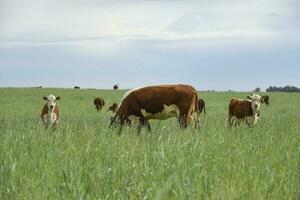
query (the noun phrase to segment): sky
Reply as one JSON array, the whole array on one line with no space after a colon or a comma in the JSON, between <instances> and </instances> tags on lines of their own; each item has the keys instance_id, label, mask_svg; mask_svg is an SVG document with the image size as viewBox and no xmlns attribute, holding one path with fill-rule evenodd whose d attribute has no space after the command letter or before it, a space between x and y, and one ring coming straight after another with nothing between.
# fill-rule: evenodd
<instances>
[{"instance_id":1,"label":"sky","mask_svg":"<svg viewBox=\"0 0 300 200\"><path fill-rule=\"evenodd\" d=\"M183 83L192 85L199 90L236 91L250 91L258 87L264 90L270 86L300 85L300 1L294 0L254 0L250 1L238 0L138 0L134 1L126 0L113 0L109 1L95 0L86 1L82 0L0 0L0 87L72 87L76 85L85 88L110 88L117 83L122 88L133 88L150 85Z\"/></svg>"}]
</instances>

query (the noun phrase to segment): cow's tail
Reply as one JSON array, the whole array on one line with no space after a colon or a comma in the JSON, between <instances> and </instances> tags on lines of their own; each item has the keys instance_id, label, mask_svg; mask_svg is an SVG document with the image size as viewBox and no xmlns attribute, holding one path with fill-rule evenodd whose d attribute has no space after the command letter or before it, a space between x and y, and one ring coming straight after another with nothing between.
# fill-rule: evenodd
<instances>
[{"instance_id":1,"label":"cow's tail","mask_svg":"<svg viewBox=\"0 0 300 200\"><path fill-rule=\"evenodd\" d=\"M205 103L203 100L203 108L204 114L206 114Z\"/></svg>"}]
</instances>

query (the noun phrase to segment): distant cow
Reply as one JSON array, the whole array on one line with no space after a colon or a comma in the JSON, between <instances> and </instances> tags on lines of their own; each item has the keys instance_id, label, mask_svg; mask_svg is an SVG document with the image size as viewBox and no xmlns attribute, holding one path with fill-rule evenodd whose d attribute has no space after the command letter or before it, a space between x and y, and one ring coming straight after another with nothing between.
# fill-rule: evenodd
<instances>
[{"instance_id":1,"label":"distant cow","mask_svg":"<svg viewBox=\"0 0 300 200\"><path fill-rule=\"evenodd\" d=\"M74 86L74 89L80 89L80 87L78 86Z\"/></svg>"},{"instance_id":2,"label":"distant cow","mask_svg":"<svg viewBox=\"0 0 300 200\"><path fill-rule=\"evenodd\" d=\"M56 104L58 99L59 101L60 97L55 97L54 95L50 95L48 97L44 96L43 99L47 101L47 102L43 107L41 114L41 117L46 128L46 129L51 126L56 125L58 124L60 117L59 109L57 105Z\"/></svg>"},{"instance_id":3,"label":"distant cow","mask_svg":"<svg viewBox=\"0 0 300 200\"><path fill-rule=\"evenodd\" d=\"M189 123L194 123L196 127L198 121L198 117L197 113L198 107L197 101L198 101L197 91L191 86L187 85L160 85L158 86L152 86L134 89L129 91L125 93L122 99L117 111L115 115L111 121L111 126L117 119L120 124L120 128L119 132L120 134L124 123L131 122L131 118L137 118L139 122L138 133L140 133L142 127L147 127L150 132L151 128L148 119L159 119L163 120L168 118L175 117L179 120L181 128L186 128Z\"/></svg>"},{"instance_id":4,"label":"distant cow","mask_svg":"<svg viewBox=\"0 0 300 200\"><path fill-rule=\"evenodd\" d=\"M247 96L247 100L238 99L234 98L230 100L229 106L228 121L229 125L238 125L241 121L245 121L246 123L249 127L255 125L259 118L260 112L261 96L254 94L249 95L251 96Z\"/></svg>"},{"instance_id":5,"label":"distant cow","mask_svg":"<svg viewBox=\"0 0 300 200\"><path fill-rule=\"evenodd\" d=\"M204 100L199 98L198 101L198 111L197 109L198 113L202 113L203 110L205 115L206 110L205 112L205 101Z\"/></svg>"},{"instance_id":6,"label":"distant cow","mask_svg":"<svg viewBox=\"0 0 300 200\"><path fill-rule=\"evenodd\" d=\"M100 111L105 104L105 102L103 98L101 97L96 97L94 100L94 104L97 111Z\"/></svg>"},{"instance_id":7,"label":"distant cow","mask_svg":"<svg viewBox=\"0 0 300 200\"><path fill-rule=\"evenodd\" d=\"M113 112L114 113L117 111L118 105L117 103L114 103L110 106L109 106L108 110Z\"/></svg>"},{"instance_id":8,"label":"distant cow","mask_svg":"<svg viewBox=\"0 0 300 200\"><path fill-rule=\"evenodd\" d=\"M113 87L114 91L115 90L119 89L119 85L117 84L116 83Z\"/></svg>"}]
</instances>

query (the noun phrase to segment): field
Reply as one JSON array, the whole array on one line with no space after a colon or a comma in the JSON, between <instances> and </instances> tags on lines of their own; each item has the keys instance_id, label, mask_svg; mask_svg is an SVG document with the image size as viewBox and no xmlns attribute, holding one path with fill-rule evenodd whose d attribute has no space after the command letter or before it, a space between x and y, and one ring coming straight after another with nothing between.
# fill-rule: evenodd
<instances>
[{"instance_id":1,"label":"field","mask_svg":"<svg viewBox=\"0 0 300 200\"><path fill-rule=\"evenodd\" d=\"M163 121L151 121L152 133L143 130L139 137L135 128L126 127L120 136L116 134L117 130L107 128L111 114L107 110L108 105L115 101L119 102L125 91L99 90L48 89L30 88L2 88L0 102L0 199L300 199L300 94L270 93L270 106L262 105L260 122L253 128L248 128L244 125L231 129L226 126L227 105L231 97L245 98L248 93L212 92L200 92L199 96L205 100L207 105L207 114L201 117L201 128L195 131L191 128L181 132L175 119ZM42 97L50 94L59 95L62 99L58 102L61 112L61 123L57 131L45 130L40 117L41 109L44 103ZM104 96L106 103L104 109L98 114L93 107L93 99L97 96Z\"/></svg>"}]
</instances>

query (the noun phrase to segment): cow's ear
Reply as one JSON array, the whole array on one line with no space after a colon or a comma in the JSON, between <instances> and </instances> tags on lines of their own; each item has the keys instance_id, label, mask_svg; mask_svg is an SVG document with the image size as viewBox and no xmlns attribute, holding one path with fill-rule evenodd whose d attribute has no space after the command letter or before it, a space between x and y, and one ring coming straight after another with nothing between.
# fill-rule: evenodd
<instances>
[{"instance_id":1,"label":"cow's ear","mask_svg":"<svg viewBox=\"0 0 300 200\"><path fill-rule=\"evenodd\" d=\"M59 100L60 99L59 95L57 98L56 96L56 100Z\"/></svg>"},{"instance_id":2,"label":"cow's ear","mask_svg":"<svg viewBox=\"0 0 300 200\"><path fill-rule=\"evenodd\" d=\"M45 99L43 100L47 100L49 99L45 96L41 98Z\"/></svg>"}]
</instances>

